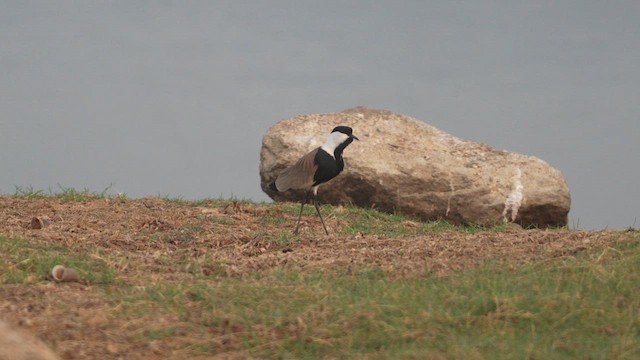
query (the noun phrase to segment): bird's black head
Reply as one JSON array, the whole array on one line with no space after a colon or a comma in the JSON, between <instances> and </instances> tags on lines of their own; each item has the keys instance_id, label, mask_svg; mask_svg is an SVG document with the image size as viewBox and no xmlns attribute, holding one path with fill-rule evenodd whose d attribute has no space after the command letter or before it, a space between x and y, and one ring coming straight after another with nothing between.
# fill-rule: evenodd
<instances>
[{"instance_id":1,"label":"bird's black head","mask_svg":"<svg viewBox=\"0 0 640 360\"><path fill-rule=\"evenodd\" d=\"M353 135L353 132L351 127L345 126L336 126L332 131L332 133L337 132L343 133L344 134L348 136L349 138L359 140L356 136Z\"/></svg>"},{"instance_id":2,"label":"bird's black head","mask_svg":"<svg viewBox=\"0 0 640 360\"><path fill-rule=\"evenodd\" d=\"M340 132L345 134L349 136L351 136L353 132L351 127L345 126L337 126L330 132Z\"/></svg>"}]
</instances>

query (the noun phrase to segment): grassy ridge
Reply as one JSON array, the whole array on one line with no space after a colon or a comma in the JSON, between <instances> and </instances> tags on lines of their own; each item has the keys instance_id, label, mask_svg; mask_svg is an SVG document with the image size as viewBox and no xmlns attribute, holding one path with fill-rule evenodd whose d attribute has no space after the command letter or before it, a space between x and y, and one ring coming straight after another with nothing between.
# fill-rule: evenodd
<instances>
[{"instance_id":1,"label":"grassy ridge","mask_svg":"<svg viewBox=\"0 0 640 360\"><path fill-rule=\"evenodd\" d=\"M24 240L0 237L0 284L41 282L50 267L59 262L89 270L84 274L103 290L105 302L113 305L118 317L126 321L162 315L178 320L172 323L147 327L141 332L130 335L130 340L161 340L189 333L185 355L237 352L257 357L280 358L358 357L421 358L429 354L436 358L598 358L640 358L640 246L637 233L630 233L629 238L611 247L591 250L579 256L531 263L517 268L508 263L493 263L444 278L389 278L379 268L333 269L324 272L294 270L281 268L241 278L197 275L186 281L160 281L141 287L113 280L114 274L105 263L87 254L72 254L62 246L33 245Z\"/></svg>"},{"instance_id":2,"label":"grassy ridge","mask_svg":"<svg viewBox=\"0 0 640 360\"><path fill-rule=\"evenodd\" d=\"M504 264L492 264L446 278L410 278L390 280L378 269L372 268L349 274L335 270L324 273L309 273L278 270L249 279L197 280L191 283L154 285L141 292L127 292L135 313L159 310L177 314L182 324L191 324L191 331L209 332L217 336L216 351L244 350L253 356L285 358L352 357L369 356L421 358L426 354L448 358L602 358L640 358L640 246L635 242L581 256L544 263L534 263L515 270ZM153 334L170 336L177 331L176 327L156 329ZM155 303L156 307L148 308L149 301ZM212 350L202 342L202 349Z\"/></svg>"},{"instance_id":3,"label":"grassy ridge","mask_svg":"<svg viewBox=\"0 0 640 360\"><path fill-rule=\"evenodd\" d=\"M484 359L488 358L529 359L634 359L640 357L640 231L613 233L609 246L595 246L572 257L559 253L527 262L517 260L491 261L444 278L419 275L391 276L373 264L338 268L279 267L231 276L214 257L168 252L157 257L152 268L143 266L149 254L106 250L100 246L72 248L0 235L0 286L29 288L44 282L53 265L62 264L79 270L87 287L61 286L55 289L80 297L90 294L100 300L93 310L97 319L106 318L102 328L92 330L100 335L106 334L118 344L128 344L131 349L154 341L166 345L175 359L226 353L259 358L385 358ZM214 200L187 202L176 199L188 206L234 208L246 216L237 218L207 213L197 215L191 223L135 240L166 243L179 250L216 227L210 223L232 227L245 220L265 225L250 238L288 244L301 240L291 234L292 223L283 217L297 218L298 204L253 204L245 202ZM441 241L446 241L455 233L486 232L490 238L505 228L457 227L445 222L424 222L398 214L385 214L369 209L322 206L323 214L340 224L336 236L371 234L394 238L443 233ZM107 194L64 189L56 196L66 201L91 201L104 198ZM18 188L15 195L24 198L47 197L42 192ZM19 299L34 302L39 309L49 309L46 298ZM314 207L306 207L305 215L316 221ZM512 232L504 236L528 236L526 232ZM130 201L120 194L116 199L123 203ZM321 231L318 222L309 231ZM76 311L71 305L67 316Z\"/></svg>"}]
</instances>

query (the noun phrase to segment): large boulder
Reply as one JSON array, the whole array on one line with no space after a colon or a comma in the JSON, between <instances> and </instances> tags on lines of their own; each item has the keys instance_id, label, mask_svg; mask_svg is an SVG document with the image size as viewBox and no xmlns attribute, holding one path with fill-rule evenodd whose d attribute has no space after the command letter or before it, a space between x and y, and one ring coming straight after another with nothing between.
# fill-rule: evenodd
<instances>
[{"instance_id":1,"label":"large boulder","mask_svg":"<svg viewBox=\"0 0 640 360\"><path fill-rule=\"evenodd\" d=\"M262 190L276 201L300 201L299 195L292 192L278 193L269 187L281 171L296 161L307 152L321 145L335 125L349 125L359 139L344 151L345 171L319 188L319 199L321 203L339 204L344 203L391 212L400 212L430 220L445 219L457 224L472 224L490 226L510 221L526 227L547 227L566 226L570 204L570 193L566 182L561 173L539 158L494 149L487 145L459 139L416 119L388 111L359 107L332 114L305 115L281 121L274 125L263 138L260 169Z\"/></svg>"}]
</instances>

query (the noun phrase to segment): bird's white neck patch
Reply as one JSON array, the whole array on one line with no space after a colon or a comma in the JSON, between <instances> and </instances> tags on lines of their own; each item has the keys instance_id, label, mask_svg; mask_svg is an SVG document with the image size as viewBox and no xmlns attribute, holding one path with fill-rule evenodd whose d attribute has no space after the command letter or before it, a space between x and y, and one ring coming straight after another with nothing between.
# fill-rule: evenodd
<instances>
[{"instance_id":1,"label":"bird's white neck patch","mask_svg":"<svg viewBox=\"0 0 640 360\"><path fill-rule=\"evenodd\" d=\"M333 157L335 149L341 144L345 142L349 137L345 134L337 131L330 134L326 141L320 148L325 151Z\"/></svg>"}]
</instances>

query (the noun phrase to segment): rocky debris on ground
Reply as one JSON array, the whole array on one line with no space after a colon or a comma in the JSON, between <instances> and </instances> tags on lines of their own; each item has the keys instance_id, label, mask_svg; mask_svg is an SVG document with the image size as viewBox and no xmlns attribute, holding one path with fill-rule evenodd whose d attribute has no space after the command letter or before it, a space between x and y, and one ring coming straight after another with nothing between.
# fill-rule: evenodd
<instances>
[{"instance_id":1,"label":"rocky debris on ground","mask_svg":"<svg viewBox=\"0 0 640 360\"><path fill-rule=\"evenodd\" d=\"M526 227L557 227L566 225L570 208L570 192L562 173L539 158L495 149L487 145L460 139L413 118L388 111L357 107L339 113L304 115L280 121L271 128L263 138L261 153L260 173L262 189L275 201L299 201L299 195L293 192L277 193L269 187L281 171L296 161L301 156L320 145L334 126L341 125L351 126L360 140L344 151L345 171L330 182L320 187L319 194L321 203L338 204L350 203L362 207L370 207L389 212L401 212L429 220L444 219L459 224L472 224L488 226L509 222Z\"/></svg>"}]
</instances>

